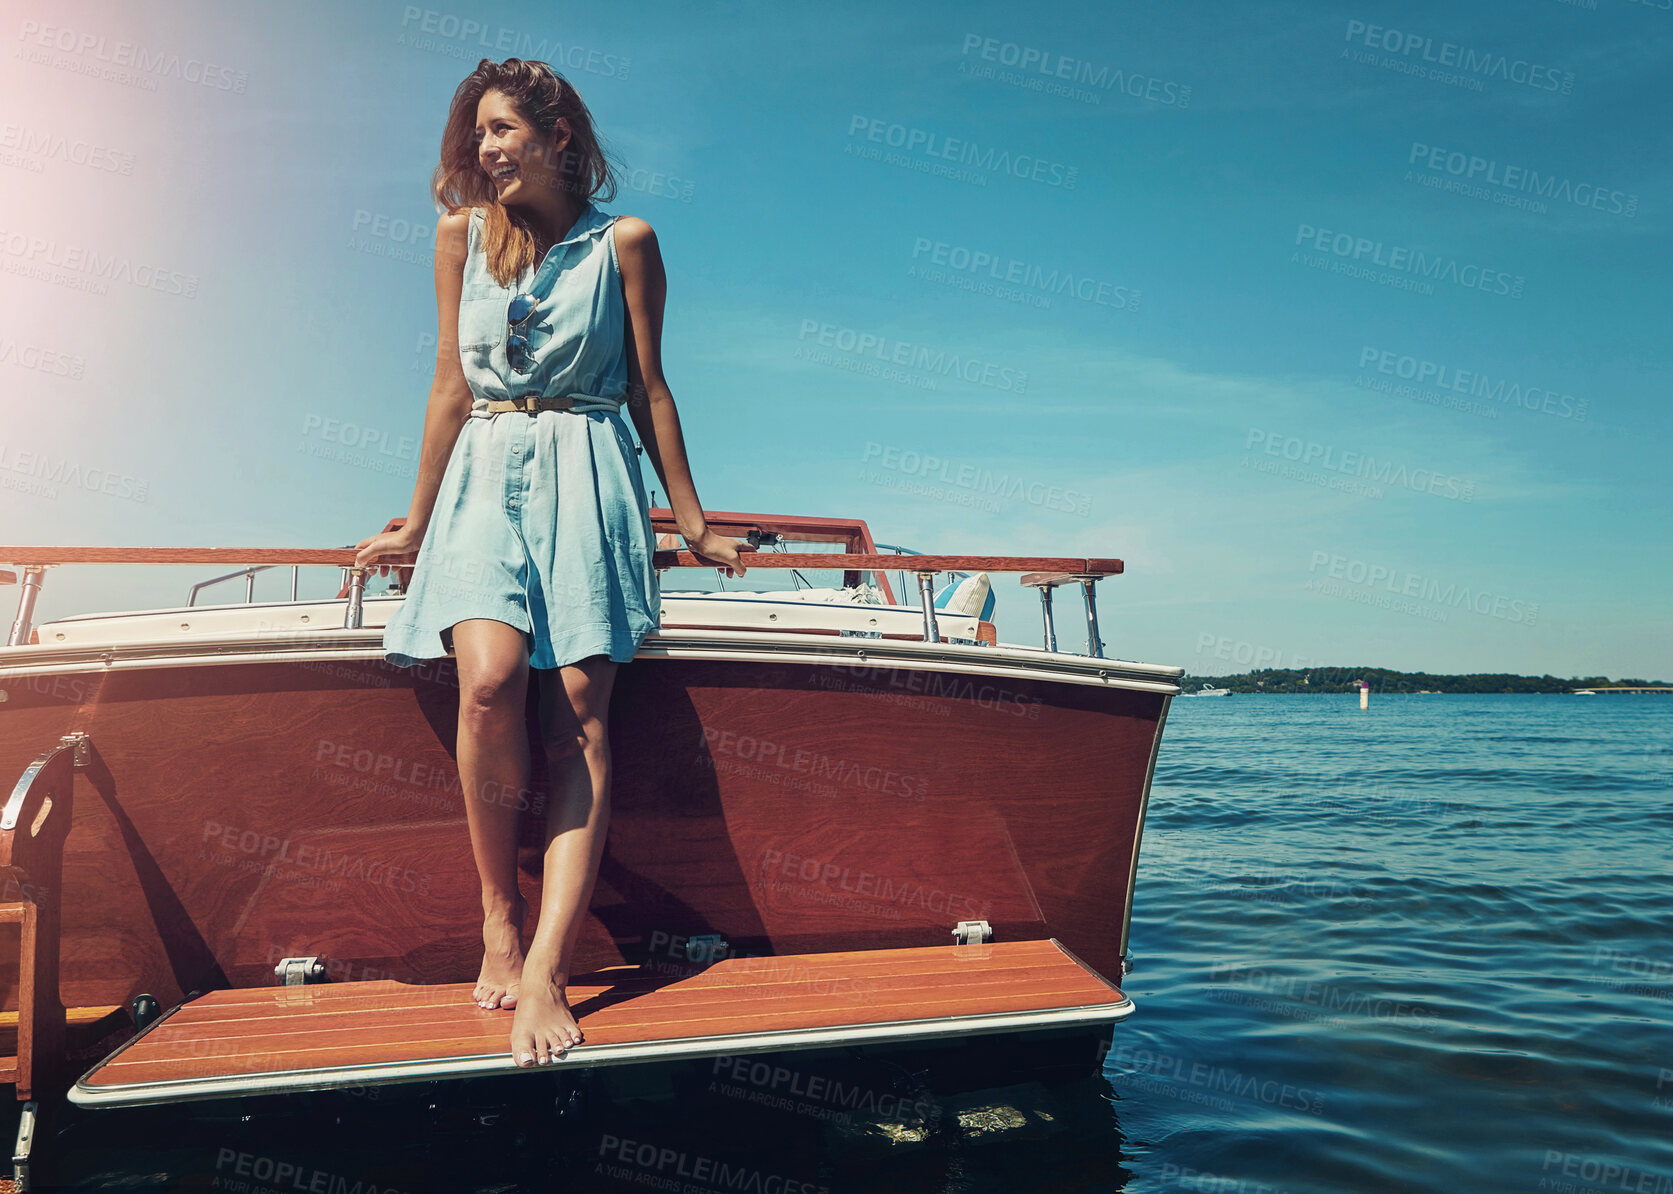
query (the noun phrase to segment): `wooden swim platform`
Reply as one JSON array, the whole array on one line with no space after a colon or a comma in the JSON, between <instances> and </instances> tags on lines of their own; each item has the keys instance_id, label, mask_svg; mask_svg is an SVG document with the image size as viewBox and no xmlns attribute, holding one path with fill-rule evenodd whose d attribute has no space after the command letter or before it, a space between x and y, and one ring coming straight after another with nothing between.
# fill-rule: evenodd
<instances>
[{"instance_id":1,"label":"wooden swim platform","mask_svg":"<svg viewBox=\"0 0 1673 1194\"><path fill-rule=\"evenodd\" d=\"M920 1040L1061 1026L1113 1023L1134 1010L1131 1001L1052 939L847 952L723 959L696 973L660 973L640 967L617 967L572 980L568 994L586 1040L550 1065L518 1068L508 1053L512 1012L481 1009L470 999L474 984L408 985L389 980L218 990L183 1003L83 1076L69 1093L72 1102L90 1106L126 1106L318 1089L484 1076L855 1044Z\"/></svg>"}]
</instances>

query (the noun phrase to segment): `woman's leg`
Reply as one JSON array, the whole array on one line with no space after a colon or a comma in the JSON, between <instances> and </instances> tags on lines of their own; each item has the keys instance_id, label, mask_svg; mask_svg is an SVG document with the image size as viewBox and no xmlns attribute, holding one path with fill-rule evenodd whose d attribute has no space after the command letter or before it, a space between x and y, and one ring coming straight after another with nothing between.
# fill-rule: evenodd
<instances>
[{"instance_id":1,"label":"woman's leg","mask_svg":"<svg viewBox=\"0 0 1673 1194\"><path fill-rule=\"evenodd\" d=\"M617 664L602 654L562 668L539 670L543 744L547 751L552 799L547 814L541 911L524 967L524 978L511 1035L511 1052L518 1065L543 1064L583 1038L565 998L570 968L604 847L610 807L610 761L607 717Z\"/></svg>"},{"instance_id":2,"label":"woman's leg","mask_svg":"<svg viewBox=\"0 0 1673 1194\"><path fill-rule=\"evenodd\" d=\"M454 625L453 638L460 689L457 758L471 842L482 888L484 959L473 997L482 1008L516 1007L523 962L521 931L527 908L517 888L516 845L518 806L527 802L530 762L525 710L528 676L528 654L523 632L506 623L489 619L470 619Z\"/></svg>"}]
</instances>

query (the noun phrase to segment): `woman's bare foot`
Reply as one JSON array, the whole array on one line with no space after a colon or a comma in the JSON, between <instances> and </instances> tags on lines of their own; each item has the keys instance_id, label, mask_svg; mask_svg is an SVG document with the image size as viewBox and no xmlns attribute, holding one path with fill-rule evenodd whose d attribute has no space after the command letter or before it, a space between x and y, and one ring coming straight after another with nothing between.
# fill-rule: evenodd
<instances>
[{"instance_id":1,"label":"woman's bare foot","mask_svg":"<svg viewBox=\"0 0 1673 1194\"><path fill-rule=\"evenodd\" d=\"M509 913L485 915L483 931L484 958L472 998L484 1009L512 1009L517 1006L520 982L524 961L521 943L522 926L528 910L526 901L519 895L513 909Z\"/></svg>"},{"instance_id":2,"label":"woman's bare foot","mask_svg":"<svg viewBox=\"0 0 1673 1194\"><path fill-rule=\"evenodd\" d=\"M532 975L546 975L545 981L535 981L532 977L517 1006L510 1038L510 1053L519 1066L543 1065L555 1060L570 1047L582 1043L583 1035L568 1005L565 987L553 979L550 965L539 965L532 957L528 964Z\"/></svg>"}]
</instances>

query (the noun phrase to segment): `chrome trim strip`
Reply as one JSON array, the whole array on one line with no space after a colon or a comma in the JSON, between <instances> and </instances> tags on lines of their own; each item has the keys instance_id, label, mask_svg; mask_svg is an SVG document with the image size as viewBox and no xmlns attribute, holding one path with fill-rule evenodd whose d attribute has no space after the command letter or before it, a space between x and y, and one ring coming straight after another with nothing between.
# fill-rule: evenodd
<instances>
[{"instance_id":1,"label":"chrome trim strip","mask_svg":"<svg viewBox=\"0 0 1673 1194\"><path fill-rule=\"evenodd\" d=\"M116 1086L89 1086L86 1080L106 1064L103 1060L69 1090L68 1100L82 1106L132 1106L262 1094L517 1073L549 1073L561 1068L586 1068L744 1053L818 1048L830 1045L931 1039L1065 1025L1107 1023L1124 1019L1135 1010L1130 997L1117 1002L1065 1008L806 1029L578 1047L567 1060L545 1066L517 1067L508 1056L481 1056L330 1067L280 1073L222 1076Z\"/></svg>"},{"instance_id":2,"label":"chrome trim strip","mask_svg":"<svg viewBox=\"0 0 1673 1194\"><path fill-rule=\"evenodd\" d=\"M57 751L53 749L38 757L28 766L14 787L0 815L0 832L11 832L17 828L22 809L33 781L52 760Z\"/></svg>"},{"instance_id":3,"label":"chrome trim strip","mask_svg":"<svg viewBox=\"0 0 1673 1194\"><path fill-rule=\"evenodd\" d=\"M974 674L1071 682L1173 695L1180 691L1173 674L1183 675L1183 670L1142 663L991 647L976 647L947 643L929 645L919 642L760 634L746 638L722 632L675 631L648 637L641 646L640 657L693 658L810 662L890 668L920 667Z\"/></svg>"},{"instance_id":4,"label":"chrome trim strip","mask_svg":"<svg viewBox=\"0 0 1673 1194\"><path fill-rule=\"evenodd\" d=\"M643 641L637 658L737 660L891 668L929 668L966 674L1037 679L1177 695L1183 668L1016 648L842 637L789 632L673 630L654 632ZM307 661L383 661L382 628L353 629L305 629L278 636L205 637L186 642L133 643L102 646L0 648L0 679L44 674L68 674L123 669Z\"/></svg>"}]
</instances>

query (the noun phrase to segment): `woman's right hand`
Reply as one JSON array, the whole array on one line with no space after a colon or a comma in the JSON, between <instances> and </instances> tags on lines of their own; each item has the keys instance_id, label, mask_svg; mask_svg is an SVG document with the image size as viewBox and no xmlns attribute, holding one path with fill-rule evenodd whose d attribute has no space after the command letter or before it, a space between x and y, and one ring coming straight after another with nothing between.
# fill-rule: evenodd
<instances>
[{"instance_id":1,"label":"woman's right hand","mask_svg":"<svg viewBox=\"0 0 1673 1194\"><path fill-rule=\"evenodd\" d=\"M376 564L379 576L387 576L393 567L410 567L415 561L416 553L422 542L422 535L410 531L405 525L392 531L385 531L362 540L356 544L357 550L354 567L369 567ZM399 557L386 563L377 563L389 557Z\"/></svg>"},{"instance_id":2,"label":"woman's right hand","mask_svg":"<svg viewBox=\"0 0 1673 1194\"><path fill-rule=\"evenodd\" d=\"M706 530L695 539L687 539L688 548L704 565L724 569L729 577L743 577L748 569L742 561L735 541L710 529Z\"/></svg>"}]
</instances>

